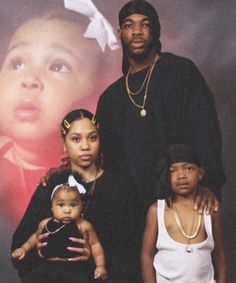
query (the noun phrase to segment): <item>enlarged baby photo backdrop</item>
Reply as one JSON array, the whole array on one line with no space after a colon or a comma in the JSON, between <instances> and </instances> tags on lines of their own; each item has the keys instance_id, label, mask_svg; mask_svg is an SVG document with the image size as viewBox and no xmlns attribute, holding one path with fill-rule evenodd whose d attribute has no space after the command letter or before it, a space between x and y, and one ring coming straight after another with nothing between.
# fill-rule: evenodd
<instances>
[{"instance_id":1,"label":"enlarged baby photo backdrop","mask_svg":"<svg viewBox=\"0 0 236 283\"><path fill-rule=\"evenodd\" d=\"M72 1L54 0L0 0L0 61L1 65L0 80L0 168L1 172L0 185L0 279L1 283L13 283L20 282L17 272L12 266L10 252L12 236L24 213L40 178L52 167L60 166L62 151L60 129L61 118L70 111L77 108L85 108L95 113L98 100L103 91L114 81L122 75L122 50L118 36L118 11L128 1L102 0L76 0ZM168 0L150 0L149 2L157 9L161 26L162 52L171 52L193 60L206 79L214 97L223 139L223 164L227 179L222 189L223 226L226 246L229 282L236 282L235 264L236 260L236 209L234 204L236 197L235 187L236 181L235 167L236 153L235 119L236 105L235 93L236 89L235 71L236 59L235 51L236 45L235 27L236 4L234 0L230 0L224 3L220 1ZM64 11L68 20L59 20L53 23L47 20L57 16Z\"/></svg>"}]
</instances>

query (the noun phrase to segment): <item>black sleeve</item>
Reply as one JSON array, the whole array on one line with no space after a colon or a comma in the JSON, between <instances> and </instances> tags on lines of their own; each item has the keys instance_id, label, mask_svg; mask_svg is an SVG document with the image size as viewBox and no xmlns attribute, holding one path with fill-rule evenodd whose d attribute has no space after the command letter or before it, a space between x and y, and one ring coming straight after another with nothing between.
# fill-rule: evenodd
<instances>
[{"instance_id":1,"label":"black sleeve","mask_svg":"<svg viewBox=\"0 0 236 283\"><path fill-rule=\"evenodd\" d=\"M186 142L195 146L199 154L205 163L206 170L206 174L204 178L203 183L213 190L216 195L220 200L221 196L221 187L225 181L225 176L222 165L222 142L221 133L213 96L205 80L194 64L189 60L187 65L185 63L183 70L183 92L184 98L182 102L182 109L185 109L182 116L184 127L183 126L184 131L183 135Z\"/></svg>"},{"instance_id":2,"label":"black sleeve","mask_svg":"<svg viewBox=\"0 0 236 283\"><path fill-rule=\"evenodd\" d=\"M122 166L120 156L124 155L120 152L121 146L119 145L120 137L117 137L115 131L113 131L114 127L114 123L113 119L114 117L113 113L112 98L112 94L114 91L112 86L105 91L100 97L98 103L96 113L100 126L99 132L101 141L101 147L103 154L104 159L103 168L108 170L114 173L122 171ZM117 104L116 107L120 107Z\"/></svg>"},{"instance_id":3,"label":"black sleeve","mask_svg":"<svg viewBox=\"0 0 236 283\"><path fill-rule=\"evenodd\" d=\"M39 185L34 193L26 211L19 225L13 235L12 241L11 250L12 251L17 248L18 248L36 231L41 220L51 215L50 208L50 198L49 193L47 187L43 187L42 185ZM20 277L24 277L25 275L39 264L40 260L36 250L31 250L25 258L19 261L14 259L12 262L14 266L18 271Z\"/></svg>"},{"instance_id":4,"label":"black sleeve","mask_svg":"<svg viewBox=\"0 0 236 283\"><path fill-rule=\"evenodd\" d=\"M132 201L131 196L131 191L129 187L128 183L124 178L120 178L119 182L118 182L111 188L110 201L111 212L110 217L110 222L112 226L111 231L110 240L107 248L109 259L109 268L111 275L111 279L122 280L119 282L131 282L135 271L135 250L136 244L134 230L134 213Z\"/></svg>"}]
</instances>

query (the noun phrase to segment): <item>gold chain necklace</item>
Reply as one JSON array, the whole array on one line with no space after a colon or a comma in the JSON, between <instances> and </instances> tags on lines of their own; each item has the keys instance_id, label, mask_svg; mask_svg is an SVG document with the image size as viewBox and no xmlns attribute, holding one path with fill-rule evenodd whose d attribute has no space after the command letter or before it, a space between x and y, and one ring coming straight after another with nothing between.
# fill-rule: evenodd
<instances>
[{"instance_id":1,"label":"gold chain necklace","mask_svg":"<svg viewBox=\"0 0 236 283\"><path fill-rule=\"evenodd\" d=\"M54 234L58 232L66 226L65 224L64 224L54 231L50 231L47 226L48 222L45 226L46 231L50 234L52 234L50 235Z\"/></svg>"},{"instance_id":2,"label":"gold chain necklace","mask_svg":"<svg viewBox=\"0 0 236 283\"><path fill-rule=\"evenodd\" d=\"M184 237L188 240L188 245L187 243L186 250L187 252L191 252L192 250L190 243L191 239L192 239L196 238L199 232L201 224L201 220L202 216L200 213L198 216L198 221L196 229L194 233L193 232L193 228L195 220L195 217L197 212L195 212L192 223L190 233L190 235L189 235L185 232L183 227L179 216L175 208L174 207L173 203L170 201L171 206L174 218L177 225L180 231Z\"/></svg>"},{"instance_id":3,"label":"gold chain necklace","mask_svg":"<svg viewBox=\"0 0 236 283\"><path fill-rule=\"evenodd\" d=\"M135 91L137 92L131 91L131 90L128 83L129 79L130 72L131 70L131 66L130 66L127 74L125 79L126 81L126 87L129 93L134 96L139 94L142 90L146 83L151 71L152 67L153 64L151 64L146 74L142 84L139 90Z\"/></svg>"},{"instance_id":4,"label":"gold chain necklace","mask_svg":"<svg viewBox=\"0 0 236 283\"><path fill-rule=\"evenodd\" d=\"M130 67L125 79L127 93L132 103L137 107L141 109L140 111L140 115L141 117L145 117L147 113L145 107L147 96L148 88L151 76L156 62L159 58L159 54L157 54L146 75L143 82L141 87L138 91L134 92L131 91L128 84L128 79L130 72L131 67ZM141 105L137 104L132 97L132 95L136 95L139 93L140 93L144 86L146 86L145 89L144 93L143 102Z\"/></svg>"}]
</instances>

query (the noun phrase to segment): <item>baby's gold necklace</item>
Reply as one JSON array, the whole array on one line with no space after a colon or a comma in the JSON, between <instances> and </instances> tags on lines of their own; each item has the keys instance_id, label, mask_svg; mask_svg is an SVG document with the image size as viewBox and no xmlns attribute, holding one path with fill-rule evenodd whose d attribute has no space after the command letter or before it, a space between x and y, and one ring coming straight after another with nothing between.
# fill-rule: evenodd
<instances>
[{"instance_id":1,"label":"baby's gold necklace","mask_svg":"<svg viewBox=\"0 0 236 283\"><path fill-rule=\"evenodd\" d=\"M64 224L54 231L50 231L47 226L47 223L45 226L46 231L50 234L52 235L55 234L65 227L67 225Z\"/></svg>"}]
</instances>

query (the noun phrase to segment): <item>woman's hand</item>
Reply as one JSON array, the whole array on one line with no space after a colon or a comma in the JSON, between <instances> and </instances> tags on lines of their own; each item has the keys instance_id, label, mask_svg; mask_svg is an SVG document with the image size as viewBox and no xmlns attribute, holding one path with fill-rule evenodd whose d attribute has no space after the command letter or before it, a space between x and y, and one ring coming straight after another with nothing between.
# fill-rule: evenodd
<instances>
[{"instance_id":1,"label":"woman's hand","mask_svg":"<svg viewBox=\"0 0 236 283\"><path fill-rule=\"evenodd\" d=\"M90 258L91 254L91 251L88 240L88 233L85 229L85 231L81 230L82 236L83 234L83 239L79 238L75 238L71 237L69 239L73 242L79 243L83 245L83 248L69 247L66 248L71 251L76 252L81 255L79 255L79 256L67 259L69 260L67 261L75 261L73 262L80 261L86 261Z\"/></svg>"},{"instance_id":2,"label":"woman's hand","mask_svg":"<svg viewBox=\"0 0 236 283\"><path fill-rule=\"evenodd\" d=\"M198 191L196 196L194 206L194 210L198 210L198 213L201 215L206 207L206 214L208 214L212 212L213 210L214 212L218 211L219 207L219 203L215 195L209 188L205 187L201 187Z\"/></svg>"},{"instance_id":3,"label":"woman's hand","mask_svg":"<svg viewBox=\"0 0 236 283\"><path fill-rule=\"evenodd\" d=\"M38 253L40 257L44 258L44 257L41 252L41 251L47 244L48 243L44 240L48 237L49 233L40 234L39 232L37 246Z\"/></svg>"}]
</instances>

